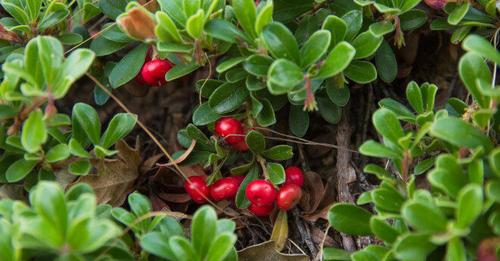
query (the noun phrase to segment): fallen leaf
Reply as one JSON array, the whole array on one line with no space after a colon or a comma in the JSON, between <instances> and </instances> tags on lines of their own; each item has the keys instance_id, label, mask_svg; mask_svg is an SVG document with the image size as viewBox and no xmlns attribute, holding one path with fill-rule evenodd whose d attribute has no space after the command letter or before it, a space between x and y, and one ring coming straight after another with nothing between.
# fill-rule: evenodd
<instances>
[{"instance_id":1,"label":"fallen leaf","mask_svg":"<svg viewBox=\"0 0 500 261\"><path fill-rule=\"evenodd\" d=\"M283 254L275 250L275 243L272 241L267 241L260 244L254 245L241 250L238 253L238 257L240 261L301 261L308 261L309 257L305 255L297 254Z\"/></svg>"},{"instance_id":2,"label":"fallen leaf","mask_svg":"<svg viewBox=\"0 0 500 261\"><path fill-rule=\"evenodd\" d=\"M275 243L275 248L277 251L281 251L284 247L288 237L288 223L287 212L285 211L279 211L278 215L275 221L270 239L272 241Z\"/></svg>"},{"instance_id":3,"label":"fallen leaf","mask_svg":"<svg viewBox=\"0 0 500 261\"><path fill-rule=\"evenodd\" d=\"M98 203L106 203L116 207L122 205L133 186L135 181L139 175L139 170L141 162L140 155L137 144L135 148L130 148L122 139L116 143L115 147L118 151L118 156L114 159L110 159L92 160L92 164L96 167L98 173L80 177L76 182L84 182L92 186L96 195Z\"/></svg>"}]
</instances>

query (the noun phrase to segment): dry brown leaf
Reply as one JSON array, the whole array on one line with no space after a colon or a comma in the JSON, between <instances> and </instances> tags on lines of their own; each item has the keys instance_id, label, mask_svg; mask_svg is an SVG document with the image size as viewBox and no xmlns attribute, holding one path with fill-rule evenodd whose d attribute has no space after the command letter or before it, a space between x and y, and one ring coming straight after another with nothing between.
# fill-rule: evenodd
<instances>
[{"instance_id":1,"label":"dry brown leaf","mask_svg":"<svg viewBox=\"0 0 500 261\"><path fill-rule=\"evenodd\" d=\"M156 37L154 32L156 24L153 18L144 9L139 7L136 7L131 9L124 15L119 18L117 22L120 26L127 34L133 38L138 40L145 41L149 39L153 39Z\"/></svg>"},{"instance_id":2,"label":"dry brown leaf","mask_svg":"<svg viewBox=\"0 0 500 261\"><path fill-rule=\"evenodd\" d=\"M278 252L279 251L283 250L284 247L288 237L288 229L289 231L287 213L286 211L279 211L278 215L275 221L270 239L272 241L275 243L275 248Z\"/></svg>"},{"instance_id":3,"label":"dry brown leaf","mask_svg":"<svg viewBox=\"0 0 500 261\"><path fill-rule=\"evenodd\" d=\"M293 255L279 253L279 252L275 250L274 245L275 245L273 241L266 241L266 242L248 247L238 252L238 256L240 261L305 261L309 260L308 256L304 255L293 254Z\"/></svg>"},{"instance_id":4,"label":"dry brown leaf","mask_svg":"<svg viewBox=\"0 0 500 261\"><path fill-rule=\"evenodd\" d=\"M322 199L325 192L325 188L322 180L319 174L315 172L311 171L305 171L304 176L303 195L300 201L300 205L304 212L305 213L312 213L316 210Z\"/></svg>"},{"instance_id":5,"label":"dry brown leaf","mask_svg":"<svg viewBox=\"0 0 500 261\"><path fill-rule=\"evenodd\" d=\"M84 182L92 186L96 195L98 203L106 203L115 206L120 206L123 204L135 181L139 175L139 169L141 162L141 158L138 149L130 148L122 139L116 143L115 148L119 151L118 155L115 159L93 160L92 164L97 168L97 174L91 174L79 178L76 182Z\"/></svg>"}]
</instances>

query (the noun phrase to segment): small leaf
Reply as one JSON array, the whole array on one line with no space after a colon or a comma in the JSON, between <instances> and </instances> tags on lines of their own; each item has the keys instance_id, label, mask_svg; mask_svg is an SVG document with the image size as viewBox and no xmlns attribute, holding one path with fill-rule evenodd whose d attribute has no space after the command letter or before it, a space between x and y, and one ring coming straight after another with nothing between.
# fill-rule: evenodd
<instances>
[{"instance_id":1,"label":"small leaf","mask_svg":"<svg viewBox=\"0 0 500 261\"><path fill-rule=\"evenodd\" d=\"M205 256L207 253L214 238L216 230L216 224L217 216L215 211L212 207L208 206L204 206L199 209L195 212L191 226L191 231L192 235L197 235L192 237L191 241L193 246L197 253L201 256ZM171 248L173 249L175 253L175 249Z\"/></svg>"},{"instance_id":2,"label":"small leaf","mask_svg":"<svg viewBox=\"0 0 500 261\"><path fill-rule=\"evenodd\" d=\"M137 120L137 116L132 114L126 113L117 113L111 120L106 130L101 138L100 145L106 149L110 147L119 140L123 138L130 133L135 126Z\"/></svg>"},{"instance_id":3,"label":"small leaf","mask_svg":"<svg viewBox=\"0 0 500 261\"><path fill-rule=\"evenodd\" d=\"M200 39L202 35L204 24L204 19L205 15L203 10L199 9L196 13L188 18L186 25L186 31L187 31L189 35L195 39Z\"/></svg>"},{"instance_id":4,"label":"small leaf","mask_svg":"<svg viewBox=\"0 0 500 261\"><path fill-rule=\"evenodd\" d=\"M289 119L289 126L290 130L295 136L299 137L303 137L306 133L309 127L309 114L301 108L304 106L293 105L292 104L290 108Z\"/></svg>"},{"instance_id":5,"label":"small leaf","mask_svg":"<svg viewBox=\"0 0 500 261\"><path fill-rule=\"evenodd\" d=\"M7 181L13 183L13 182L17 182L21 180L27 176L34 168L37 164L39 162L35 161L27 160L23 159L19 159L13 163L6 169L5 174Z\"/></svg>"},{"instance_id":6,"label":"small leaf","mask_svg":"<svg viewBox=\"0 0 500 261\"><path fill-rule=\"evenodd\" d=\"M328 219L331 226L337 230L344 233L351 235L371 235L372 233L369 225L372 214L369 212L361 208L354 205L342 203L337 203L330 208L328 215Z\"/></svg>"},{"instance_id":7,"label":"small leaf","mask_svg":"<svg viewBox=\"0 0 500 261\"><path fill-rule=\"evenodd\" d=\"M347 77L357 83L361 84L365 84L373 81L376 80L377 76L377 72L375 67L371 62L365 61L353 61L345 70L344 72L346 76Z\"/></svg>"},{"instance_id":8,"label":"small leaf","mask_svg":"<svg viewBox=\"0 0 500 261\"><path fill-rule=\"evenodd\" d=\"M392 49L388 43L384 40L382 42L375 55L375 62L378 74L381 80L387 83L390 83L396 79L398 70L398 67L395 55Z\"/></svg>"},{"instance_id":9,"label":"small leaf","mask_svg":"<svg viewBox=\"0 0 500 261\"><path fill-rule=\"evenodd\" d=\"M347 29L347 25L345 21L342 19L334 15L329 15L325 20L322 25L322 29L330 31L331 36L330 47L336 46L339 43L344 40L346 33Z\"/></svg>"},{"instance_id":10,"label":"small leaf","mask_svg":"<svg viewBox=\"0 0 500 261\"><path fill-rule=\"evenodd\" d=\"M490 139L479 130L475 128L471 125L458 118L450 117L438 118L432 125L431 130L431 135L446 141L454 145L461 147L465 147L475 149L478 147L483 147L487 151L491 150L493 146Z\"/></svg>"},{"instance_id":11,"label":"small leaf","mask_svg":"<svg viewBox=\"0 0 500 261\"><path fill-rule=\"evenodd\" d=\"M401 213L407 222L418 230L424 232L442 232L446 230L446 226L447 222L446 218L443 214L438 208L434 206L430 206L419 202L411 202L411 201L404 205Z\"/></svg>"},{"instance_id":12,"label":"small leaf","mask_svg":"<svg viewBox=\"0 0 500 261\"><path fill-rule=\"evenodd\" d=\"M47 138L47 129L43 117L41 110L37 109L29 114L29 115L23 126L21 137L21 142L24 148L27 152L32 153L36 152L40 150L42 145L46 142Z\"/></svg>"},{"instance_id":13,"label":"small leaf","mask_svg":"<svg viewBox=\"0 0 500 261\"><path fill-rule=\"evenodd\" d=\"M457 201L458 205L455 216L457 221L456 225L462 228L468 228L477 218L481 214L483 206L483 190L479 185L475 184L469 184L460 191Z\"/></svg>"},{"instance_id":14,"label":"small leaf","mask_svg":"<svg viewBox=\"0 0 500 261\"><path fill-rule=\"evenodd\" d=\"M270 67L268 73L268 86L271 93L276 95L283 94L292 89L297 85L303 81L304 77L303 73L300 68L294 63L288 60L284 59L277 59ZM279 89L272 87L274 86L279 86Z\"/></svg>"},{"instance_id":15,"label":"small leaf","mask_svg":"<svg viewBox=\"0 0 500 261\"><path fill-rule=\"evenodd\" d=\"M352 45L356 50L356 53L354 57L356 59L360 59L368 57L374 54L377 50L381 44L383 39L381 36L378 36L374 35L371 31L367 31L360 34L353 40Z\"/></svg>"},{"instance_id":16,"label":"small leaf","mask_svg":"<svg viewBox=\"0 0 500 261\"><path fill-rule=\"evenodd\" d=\"M299 55L299 51L297 43L295 38L288 28L282 24L277 22L273 22L264 27L262 34L262 38L266 47L274 57L288 59L297 63L300 61Z\"/></svg>"},{"instance_id":17,"label":"small leaf","mask_svg":"<svg viewBox=\"0 0 500 261\"><path fill-rule=\"evenodd\" d=\"M144 44L141 44L125 55L112 70L109 76L109 82L113 88L117 88L123 85L133 79L139 72L144 62L147 52L148 46Z\"/></svg>"},{"instance_id":18,"label":"small leaf","mask_svg":"<svg viewBox=\"0 0 500 261\"><path fill-rule=\"evenodd\" d=\"M198 126L203 126L209 124L218 120L221 116L214 111L209 105L206 101L205 103L203 103L194 110L192 118L193 124L197 125Z\"/></svg>"},{"instance_id":19,"label":"small leaf","mask_svg":"<svg viewBox=\"0 0 500 261\"><path fill-rule=\"evenodd\" d=\"M449 24L453 25L457 25L465 16L469 9L470 5L469 3L463 3L455 8L449 15L447 20Z\"/></svg>"},{"instance_id":20,"label":"small leaf","mask_svg":"<svg viewBox=\"0 0 500 261\"><path fill-rule=\"evenodd\" d=\"M190 63L192 64L178 64L170 70L167 73L165 77L167 81L172 81L182 77L191 73L199 68L200 66L194 63Z\"/></svg>"},{"instance_id":21,"label":"small leaf","mask_svg":"<svg viewBox=\"0 0 500 261\"><path fill-rule=\"evenodd\" d=\"M275 185L277 185L281 184L285 182L285 171L282 165L277 163L268 163L266 168L269 176L269 180Z\"/></svg>"},{"instance_id":22,"label":"small leaf","mask_svg":"<svg viewBox=\"0 0 500 261\"><path fill-rule=\"evenodd\" d=\"M247 99L249 93L246 88L242 84L238 83L225 83L218 87L210 96L208 103L211 108L218 114L224 114L229 113L235 110L241 106Z\"/></svg>"},{"instance_id":23,"label":"small leaf","mask_svg":"<svg viewBox=\"0 0 500 261\"><path fill-rule=\"evenodd\" d=\"M354 57L357 50L347 42L343 41L336 45L324 61L317 74L314 78L328 78L338 74L342 72L350 63Z\"/></svg>"},{"instance_id":24,"label":"small leaf","mask_svg":"<svg viewBox=\"0 0 500 261\"><path fill-rule=\"evenodd\" d=\"M89 160L83 159L71 163L68 169L70 173L75 175L82 176L87 175L90 171L92 167L92 166Z\"/></svg>"},{"instance_id":25,"label":"small leaf","mask_svg":"<svg viewBox=\"0 0 500 261\"><path fill-rule=\"evenodd\" d=\"M374 113L372 117L374 125L379 134L380 134L386 139L390 141L394 144L398 144L399 139L403 137L405 134L395 113L385 108L381 108Z\"/></svg>"},{"instance_id":26,"label":"small leaf","mask_svg":"<svg viewBox=\"0 0 500 261\"><path fill-rule=\"evenodd\" d=\"M45 157L46 161L50 163L51 163L67 159L70 155L70 151L68 145L64 144L58 144L50 149L47 153Z\"/></svg>"},{"instance_id":27,"label":"small leaf","mask_svg":"<svg viewBox=\"0 0 500 261\"><path fill-rule=\"evenodd\" d=\"M266 146L266 142L264 137L260 132L253 130L246 134L245 141L248 145L250 150L256 154L260 154L261 153L265 150Z\"/></svg>"},{"instance_id":28,"label":"small leaf","mask_svg":"<svg viewBox=\"0 0 500 261\"><path fill-rule=\"evenodd\" d=\"M304 44L302 48L300 49L301 67L305 68L319 60L326 52L330 44L331 36L329 31L325 30L319 30L314 32Z\"/></svg>"},{"instance_id":29,"label":"small leaf","mask_svg":"<svg viewBox=\"0 0 500 261\"><path fill-rule=\"evenodd\" d=\"M262 155L267 158L273 160L278 161L287 160L293 157L293 151L291 146L287 145L277 145L275 146L262 152Z\"/></svg>"}]
</instances>

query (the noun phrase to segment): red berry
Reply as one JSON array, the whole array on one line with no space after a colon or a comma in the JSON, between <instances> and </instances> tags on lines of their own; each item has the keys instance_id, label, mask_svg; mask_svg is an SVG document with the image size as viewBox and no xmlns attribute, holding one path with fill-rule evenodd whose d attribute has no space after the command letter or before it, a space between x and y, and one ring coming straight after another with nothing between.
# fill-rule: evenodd
<instances>
[{"instance_id":1,"label":"red berry","mask_svg":"<svg viewBox=\"0 0 500 261\"><path fill-rule=\"evenodd\" d=\"M224 117L220 119L215 123L215 132L220 136L224 138L228 143L233 144L237 144L243 142L243 144L245 139L243 135L244 131L241 122L232 117Z\"/></svg>"},{"instance_id":2,"label":"red berry","mask_svg":"<svg viewBox=\"0 0 500 261\"><path fill-rule=\"evenodd\" d=\"M299 167L295 166L291 166L285 169L286 178L285 183L286 184L295 184L301 187L304 183L304 178L302 170Z\"/></svg>"},{"instance_id":3,"label":"red berry","mask_svg":"<svg viewBox=\"0 0 500 261\"><path fill-rule=\"evenodd\" d=\"M233 176L233 178L238 182L238 186L239 184L240 186L243 181L245 177L246 176Z\"/></svg>"},{"instance_id":4,"label":"red berry","mask_svg":"<svg viewBox=\"0 0 500 261\"><path fill-rule=\"evenodd\" d=\"M250 202L256 205L261 206L268 205L273 203L276 197L277 192L272 183L268 181L264 180L254 180L248 184L246 188L245 193Z\"/></svg>"},{"instance_id":5,"label":"red berry","mask_svg":"<svg viewBox=\"0 0 500 261\"><path fill-rule=\"evenodd\" d=\"M192 177L188 177L184 184L184 187L186 191L193 200L197 203L201 204L207 202L207 197L208 199L210 195L210 191L209 188L206 183L206 177L204 176L190 176Z\"/></svg>"},{"instance_id":6,"label":"red berry","mask_svg":"<svg viewBox=\"0 0 500 261\"><path fill-rule=\"evenodd\" d=\"M298 185L294 184L284 184L279 190L276 202L279 209L287 211L295 206L301 198L302 194L301 188Z\"/></svg>"},{"instance_id":7,"label":"red berry","mask_svg":"<svg viewBox=\"0 0 500 261\"><path fill-rule=\"evenodd\" d=\"M274 208L274 204L272 204L261 206L255 204L251 204L248 208L248 210L257 216L261 217L265 216L269 216L272 211Z\"/></svg>"},{"instance_id":8,"label":"red berry","mask_svg":"<svg viewBox=\"0 0 500 261\"><path fill-rule=\"evenodd\" d=\"M218 180L210 186L210 194L212 198L216 201L220 201L221 200L234 198L238 190L240 183L238 179L234 177L229 177L225 178L222 178Z\"/></svg>"},{"instance_id":9,"label":"red berry","mask_svg":"<svg viewBox=\"0 0 500 261\"><path fill-rule=\"evenodd\" d=\"M245 152L249 150L248 146L245 141L243 141L233 144L232 145L233 148L241 152Z\"/></svg>"},{"instance_id":10,"label":"red berry","mask_svg":"<svg viewBox=\"0 0 500 261\"><path fill-rule=\"evenodd\" d=\"M160 60L158 59L156 60L147 61L143 66L141 70L141 75L144 80L148 85L155 86L161 86L166 84L165 76L168 71L173 67L169 62L165 60Z\"/></svg>"}]
</instances>

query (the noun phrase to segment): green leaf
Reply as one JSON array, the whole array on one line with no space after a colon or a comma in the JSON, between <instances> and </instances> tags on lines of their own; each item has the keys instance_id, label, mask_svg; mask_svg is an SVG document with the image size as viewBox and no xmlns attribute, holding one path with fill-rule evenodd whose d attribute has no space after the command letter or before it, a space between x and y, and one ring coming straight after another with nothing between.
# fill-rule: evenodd
<instances>
[{"instance_id":1,"label":"green leaf","mask_svg":"<svg viewBox=\"0 0 500 261\"><path fill-rule=\"evenodd\" d=\"M371 31L367 31L358 35L352 42L352 46L356 49L356 53L354 57L356 59L360 59L368 57L374 54L377 50L381 44L383 39L381 36L378 36L374 35Z\"/></svg>"},{"instance_id":2,"label":"green leaf","mask_svg":"<svg viewBox=\"0 0 500 261\"><path fill-rule=\"evenodd\" d=\"M401 139L405 134L395 113L388 109L380 108L374 113L372 117L373 123L378 133L382 135L386 139L390 141L394 144L398 144L399 139Z\"/></svg>"},{"instance_id":3,"label":"green leaf","mask_svg":"<svg viewBox=\"0 0 500 261\"><path fill-rule=\"evenodd\" d=\"M213 111L219 114L225 114L233 111L240 107L247 99L249 95L249 93L246 88L242 84L238 83L225 83L218 87L210 96L208 102L209 106L213 109Z\"/></svg>"},{"instance_id":4,"label":"green leaf","mask_svg":"<svg viewBox=\"0 0 500 261\"><path fill-rule=\"evenodd\" d=\"M174 260L175 256L170 247L169 242L170 236L164 233L156 232L147 233L142 239L141 237L140 244L142 249L157 256L170 260Z\"/></svg>"},{"instance_id":5,"label":"green leaf","mask_svg":"<svg viewBox=\"0 0 500 261\"><path fill-rule=\"evenodd\" d=\"M343 41L336 45L324 61L317 74L314 78L328 78L338 74L348 67L355 55L356 49L347 42Z\"/></svg>"},{"instance_id":6,"label":"green leaf","mask_svg":"<svg viewBox=\"0 0 500 261\"><path fill-rule=\"evenodd\" d=\"M128 203L133 213L138 217L140 217L147 214L152 211L152 207L151 203L147 197L137 192L134 192L128 196Z\"/></svg>"},{"instance_id":7,"label":"green leaf","mask_svg":"<svg viewBox=\"0 0 500 261\"><path fill-rule=\"evenodd\" d=\"M255 25L255 30L258 36L261 33L263 28L268 24L272 22L273 10L273 2L271 1L267 1L269 2L266 2L265 6L260 9L257 15Z\"/></svg>"},{"instance_id":8,"label":"green leaf","mask_svg":"<svg viewBox=\"0 0 500 261\"><path fill-rule=\"evenodd\" d=\"M146 44L141 44L125 55L112 70L109 76L109 82L113 88L117 88L123 85L133 79L138 74L142 67L144 63L148 47Z\"/></svg>"},{"instance_id":9,"label":"green leaf","mask_svg":"<svg viewBox=\"0 0 500 261\"><path fill-rule=\"evenodd\" d=\"M430 130L431 135L446 141L454 145L461 147L465 147L475 149L478 147L483 147L487 152L493 148L493 145L488 137L479 130L475 128L471 125L458 118L450 117L443 117L445 118L440 118L434 121Z\"/></svg>"},{"instance_id":10,"label":"green leaf","mask_svg":"<svg viewBox=\"0 0 500 261\"><path fill-rule=\"evenodd\" d=\"M285 181L285 171L282 165L277 163L268 163L266 167L268 173L269 179L274 185L278 185L284 183Z\"/></svg>"},{"instance_id":11,"label":"green leaf","mask_svg":"<svg viewBox=\"0 0 500 261\"><path fill-rule=\"evenodd\" d=\"M456 225L461 228L468 228L478 217L481 214L483 206L483 192L481 186L474 184L469 184L463 188L460 192L458 196L457 202L458 204L455 215L457 220Z\"/></svg>"},{"instance_id":12,"label":"green leaf","mask_svg":"<svg viewBox=\"0 0 500 261\"><path fill-rule=\"evenodd\" d=\"M101 138L100 145L106 149L110 147L114 144L119 140L123 138L130 133L135 126L137 120L137 116L132 114L126 113L117 113L111 120L106 130Z\"/></svg>"},{"instance_id":13,"label":"green leaf","mask_svg":"<svg viewBox=\"0 0 500 261\"><path fill-rule=\"evenodd\" d=\"M389 244L390 244L394 243L399 235L399 232L386 222L385 221L384 219L379 217L373 216L370 220L370 226L371 230L377 238L378 238Z\"/></svg>"},{"instance_id":14,"label":"green leaf","mask_svg":"<svg viewBox=\"0 0 500 261\"><path fill-rule=\"evenodd\" d=\"M89 160L85 159L83 159L71 163L68 169L70 173L75 175L82 176L87 175L90 171L92 167L92 166Z\"/></svg>"},{"instance_id":15,"label":"green leaf","mask_svg":"<svg viewBox=\"0 0 500 261\"><path fill-rule=\"evenodd\" d=\"M218 73L222 73L238 65L247 59L245 58L247 57L234 57L223 61L217 65L216 70Z\"/></svg>"},{"instance_id":16,"label":"green leaf","mask_svg":"<svg viewBox=\"0 0 500 261\"><path fill-rule=\"evenodd\" d=\"M325 20L322 25L322 29L327 30L329 31L331 35L331 39L329 48L335 46L342 41L343 41L346 35L347 30L347 26L346 22L342 19L334 15L329 15Z\"/></svg>"},{"instance_id":17,"label":"green leaf","mask_svg":"<svg viewBox=\"0 0 500 261\"><path fill-rule=\"evenodd\" d=\"M376 189L371 191L371 197L377 209L383 210L388 212L399 213L402 205L405 201L405 199L395 188L390 185L383 183L383 185Z\"/></svg>"},{"instance_id":18,"label":"green leaf","mask_svg":"<svg viewBox=\"0 0 500 261\"><path fill-rule=\"evenodd\" d=\"M269 68L273 62L273 61L270 57L266 56L258 55L250 55L243 64L243 68L249 73L253 75L258 77L267 76L267 73Z\"/></svg>"},{"instance_id":19,"label":"green leaf","mask_svg":"<svg viewBox=\"0 0 500 261\"><path fill-rule=\"evenodd\" d=\"M298 45L295 38L288 28L282 24L277 22L273 22L264 27L262 34L262 38L264 43L266 47L273 56L277 58L282 58L290 60L298 63L300 62ZM252 0L245 0L250 1Z\"/></svg>"},{"instance_id":20,"label":"green leaf","mask_svg":"<svg viewBox=\"0 0 500 261\"><path fill-rule=\"evenodd\" d=\"M305 68L314 63L318 61L327 51L330 44L331 38L330 32L327 30L319 30L314 32L304 44L302 48L300 49L301 67Z\"/></svg>"},{"instance_id":21,"label":"green leaf","mask_svg":"<svg viewBox=\"0 0 500 261\"><path fill-rule=\"evenodd\" d=\"M260 132L253 130L246 134L245 141L247 144L250 150L256 154L260 154L265 150L266 146L266 142L264 137Z\"/></svg>"},{"instance_id":22,"label":"green leaf","mask_svg":"<svg viewBox=\"0 0 500 261\"><path fill-rule=\"evenodd\" d=\"M225 20L221 19L215 19L207 22L204 29L207 34L212 37L226 42L233 43L237 43L241 39L250 42L247 36L242 32L233 24Z\"/></svg>"},{"instance_id":23,"label":"green leaf","mask_svg":"<svg viewBox=\"0 0 500 261\"><path fill-rule=\"evenodd\" d=\"M405 220L412 226L416 229L423 232L429 232L433 233L442 232L446 231L447 220L443 213L435 206L431 206L419 202L415 202L409 201L404 206L401 213Z\"/></svg>"},{"instance_id":24,"label":"green leaf","mask_svg":"<svg viewBox=\"0 0 500 261\"><path fill-rule=\"evenodd\" d=\"M409 233L400 237L394 245L395 256L401 260L426 260L427 255L437 247L429 241L429 235L425 234L409 234Z\"/></svg>"},{"instance_id":25,"label":"green leaf","mask_svg":"<svg viewBox=\"0 0 500 261\"><path fill-rule=\"evenodd\" d=\"M99 4L99 9L108 17L114 20L115 19L121 14L124 12L127 5L128 1L118 0L101 0L97 3Z\"/></svg>"},{"instance_id":26,"label":"green leaf","mask_svg":"<svg viewBox=\"0 0 500 261\"><path fill-rule=\"evenodd\" d=\"M189 74L194 71L198 69L200 66L194 63L190 63L192 64L178 64L170 70L167 73L165 77L167 81L172 81L182 77Z\"/></svg>"},{"instance_id":27,"label":"green leaf","mask_svg":"<svg viewBox=\"0 0 500 261\"><path fill-rule=\"evenodd\" d=\"M426 23L428 19L425 11L420 9L413 9L411 10L400 15L399 14L401 30L406 31L417 29Z\"/></svg>"},{"instance_id":28,"label":"green leaf","mask_svg":"<svg viewBox=\"0 0 500 261\"><path fill-rule=\"evenodd\" d=\"M395 55L392 49L386 40L382 41L382 42L375 55L375 63L377 70L379 76L381 80L387 83L390 83L396 79L398 71L398 67Z\"/></svg>"},{"instance_id":29,"label":"green leaf","mask_svg":"<svg viewBox=\"0 0 500 261\"><path fill-rule=\"evenodd\" d=\"M276 117L273 106L269 100L267 99L263 99L261 100L263 107L261 111L258 115L256 120L258 124L264 127L267 127L275 124L276 122Z\"/></svg>"},{"instance_id":30,"label":"green leaf","mask_svg":"<svg viewBox=\"0 0 500 261\"><path fill-rule=\"evenodd\" d=\"M465 50L476 54L495 63L500 64L500 52L493 47L486 39L480 36L476 35L470 35L463 41L462 45Z\"/></svg>"},{"instance_id":31,"label":"green leaf","mask_svg":"<svg viewBox=\"0 0 500 261\"><path fill-rule=\"evenodd\" d=\"M372 233L369 225L372 214L366 210L357 206L349 204L343 203L337 203L332 206L329 211L328 215L328 219L331 226L335 229L341 232L351 235L371 235Z\"/></svg>"},{"instance_id":32,"label":"green leaf","mask_svg":"<svg viewBox=\"0 0 500 261\"><path fill-rule=\"evenodd\" d=\"M191 226L191 234L193 235L191 239L192 244L197 253L201 256L206 256L206 255L215 236L217 215L213 208L209 206L204 206L199 209L195 212ZM171 249L175 252L174 248Z\"/></svg>"},{"instance_id":33,"label":"green leaf","mask_svg":"<svg viewBox=\"0 0 500 261\"><path fill-rule=\"evenodd\" d=\"M37 213L47 225L50 225L57 230L60 236L63 236L66 231L68 223L68 212L64 194L62 189L56 182L51 182L41 181L30 194L30 202L34 209Z\"/></svg>"},{"instance_id":34,"label":"green leaf","mask_svg":"<svg viewBox=\"0 0 500 261\"><path fill-rule=\"evenodd\" d=\"M394 31L395 27L391 22L387 21L379 21L381 22L377 22L370 25L369 30L374 36L378 37L382 37L386 34L390 33L390 32Z\"/></svg>"},{"instance_id":35,"label":"green leaf","mask_svg":"<svg viewBox=\"0 0 500 261\"><path fill-rule=\"evenodd\" d=\"M401 159L402 155L398 152L372 140L369 140L362 144L360 148L359 149L360 152L364 155L375 157L386 158L397 159Z\"/></svg>"},{"instance_id":36,"label":"green leaf","mask_svg":"<svg viewBox=\"0 0 500 261\"><path fill-rule=\"evenodd\" d=\"M205 103L203 103L194 110L192 118L193 124L197 125L198 126L203 126L209 124L218 120L221 116L214 111L209 105L206 101Z\"/></svg>"},{"instance_id":37,"label":"green leaf","mask_svg":"<svg viewBox=\"0 0 500 261\"><path fill-rule=\"evenodd\" d=\"M457 25L465 16L469 9L470 5L469 3L463 3L455 8L449 15L447 20L449 24L453 25Z\"/></svg>"},{"instance_id":38,"label":"green leaf","mask_svg":"<svg viewBox=\"0 0 500 261\"><path fill-rule=\"evenodd\" d=\"M45 123L43 119L43 115L40 109L31 112L23 125L21 137L21 143L26 151L30 153L34 153L40 150L42 145L46 142L47 138L47 129Z\"/></svg>"},{"instance_id":39,"label":"green leaf","mask_svg":"<svg viewBox=\"0 0 500 261\"><path fill-rule=\"evenodd\" d=\"M485 82L491 82L491 76L490 71L487 65L482 58L474 53L467 53L460 59L459 66L459 73L460 77L467 88L479 105L483 108L489 108L490 99L484 96L481 91L477 81L478 79Z\"/></svg>"},{"instance_id":40,"label":"green leaf","mask_svg":"<svg viewBox=\"0 0 500 261\"><path fill-rule=\"evenodd\" d=\"M99 117L95 109L89 105L84 103L76 103L73 108L72 116L80 125L83 129L87 136L92 142L94 144L99 144L99 139L101 132L101 126L100 122Z\"/></svg>"},{"instance_id":41,"label":"green leaf","mask_svg":"<svg viewBox=\"0 0 500 261\"><path fill-rule=\"evenodd\" d=\"M23 159L19 159L10 165L5 172L5 176L8 182L16 182L21 180L27 176L34 168L37 164L39 162L35 161L27 160Z\"/></svg>"},{"instance_id":42,"label":"green leaf","mask_svg":"<svg viewBox=\"0 0 500 261\"><path fill-rule=\"evenodd\" d=\"M345 38L347 41L351 41L358 33L361 28L363 21L363 16L361 11L357 10L352 10L342 16L342 18L345 22L347 26L347 29Z\"/></svg>"},{"instance_id":43,"label":"green leaf","mask_svg":"<svg viewBox=\"0 0 500 261\"><path fill-rule=\"evenodd\" d=\"M158 23L155 29L155 33L162 42L172 42L179 43L182 41L180 36L179 31L173 20L164 12L158 11L160 12L156 12L155 16Z\"/></svg>"},{"instance_id":44,"label":"green leaf","mask_svg":"<svg viewBox=\"0 0 500 261\"><path fill-rule=\"evenodd\" d=\"M318 96L317 99L319 111L323 119L332 124L336 124L340 121L342 112L341 108L333 103L328 97L322 96Z\"/></svg>"},{"instance_id":45,"label":"green leaf","mask_svg":"<svg viewBox=\"0 0 500 261\"><path fill-rule=\"evenodd\" d=\"M262 155L267 158L272 160L279 161L291 159L293 156L293 151L291 146L287 145L277 145L275 146L262 152Z\"/></svg>"},{"instance_id":46,"label":"green leaf","mask_svg":"<svg viewBox=\"0 0 500 261\"><path fill-rule=\"evenodd\" d=\"M45 157L46 161L50 163L51 163L67 159L70 155L70 151L68 145L64 144L58 144L50 149L47 153Z\"/></svg>"},{"instance_id":47,"label":"green leaf","mask_svg":"<svg viewBox=\"0 0 500 261\"><path fill-rule=\"evenodd\" d=\"M306 133L309 127L309 114L305 111L303 110L302 106L295 105L291 105L290 109L289 118L289 126L290 130L295 136L299 137L303 137Z\"/></svg>"},{"instance_id":48,"label":"green leaf","mask_svg":"<svg viewBox=\"0 0 500 261\"><path fill-rule=\"evenodd\" d=\"M176 257L174 260L185 261L200 260L197 256L197 252L186 238L179 236L174 236L169 239L169 244L170 248Z\"/></svg>"},{"instance_id":49,"label":"green leaf","mask_svg":"<svg viewBox=\"0 0 500 261\"><path fill-rule=\"evenodd\" d=\"M365 61L353 61L345 70L344 72L347 78L348 78L359 84L365 84L373 81L376 80L377 76L377 72L375 67L371 62Z\"/></svg>"},{"instance_id":50,"label":"green leaf","mask_svg":"<svg viewBox=\"0 0 500 261\"><path fill-rule=\"evenodd\" d=\"M335 248L329 247L325 247L323 250L323 259L327 261L334 260L341 260L350 261L351 259L351 253L346 251L342 249Z\"/></svg>"},{"instance_id":51,"label":"green leaf","mask_svg":"<svg viewBox=\"0 0 500 261\"><path fill-rule=\"evenodd\" d=\"M226 233L218 234L213 241L210 247L206 257L205 260L210 261L214 261L225 260L225 259L233 248L234 245L237 239L236 235L232 234L234 233L224 232Z\"/></svg>"},{"instance_id":52,"label":"green leaf","mask_svg":"<svg viewBox=\"0 0 500 261\"><path fill-rule=\"evenodd\" d=\"M268 73L268 84L269 90L272 94L276 95L283 94L291 90L297 85L303 81L304 77L303 73L298 65L288 60L284 59L279 59L274 61L270 67ZM279 85L279 88L274 87Z\"/></svg>"},{"instance_id":53,"label":"green leaf","mask_svg":"<svg viewBox=\"0 0 500 261\"><path fill-rule=\"evenodd\" d=\"M453 237L447 244L446 255L445 260L461 261L465 261L467 260L467 256L465 247L462 241L459 237Z\"/></svg>"},{"instance_id":54,"label":"green leaf","mask_svg":"<svg viewBox=\"0 0 500 261\"><path fill-rule=\"evenodd\" d=\"M186 30L189 35L195 39L200 39L202 36L204 24L204 20L205 14L203 10L199 9L196 13L188 18L186 25Z\"/></svg>"},{"instance_id":55,"label":"green leaf","mask_svg":"<svg viewBox=\"0 0 500 261\"><path fill-rule=\"evenodd\" d=\"M247 33L254 37L256 36L255 28L256 18L256 8L253 0L233 0L232 3L233 11L241 26Z\"/></svg>"}]
</instances>

